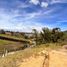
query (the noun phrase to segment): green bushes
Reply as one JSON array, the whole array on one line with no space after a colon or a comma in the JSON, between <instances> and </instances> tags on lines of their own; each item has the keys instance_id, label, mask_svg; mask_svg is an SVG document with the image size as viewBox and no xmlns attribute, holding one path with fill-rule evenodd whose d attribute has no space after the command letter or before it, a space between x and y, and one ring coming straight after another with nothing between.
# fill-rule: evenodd
<instances>
[{"instance_id":1,"label":"green bushes","mask_svg":"<svg viewBox=\"0 0 67 67\"><path fill-rule=\"evenodd\" d=\"M50 43L58 43L67 42L67 32L61 31L60 28L55 28L51 29L47 28L43 28L41 32L40 33L36 30L34 30L34 33L35 37L34 37L37 45L41 44Z\"/></svg>"}]
</instances>

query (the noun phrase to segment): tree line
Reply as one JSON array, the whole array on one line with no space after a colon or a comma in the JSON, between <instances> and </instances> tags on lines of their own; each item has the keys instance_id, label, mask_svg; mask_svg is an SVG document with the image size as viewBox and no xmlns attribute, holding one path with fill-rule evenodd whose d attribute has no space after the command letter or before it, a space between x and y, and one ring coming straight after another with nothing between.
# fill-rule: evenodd
<instances>
[{"instance_id":1,"label":"tree line","mask_svg":"<svg viewBox=\"0 0 67 67\"><path fill-rule=\"evenodd\" d=\"M55 28L51 29L47 28L42 28L42 31L39 32L35 29L33 29L34 33L33 37L34 35L34 41L35 39L37 46L39 44L52 43L62 43L62 42L66 43L67 41L67 31L61 31L61 29L59 28Z\"/></svg>"}]
</instances>

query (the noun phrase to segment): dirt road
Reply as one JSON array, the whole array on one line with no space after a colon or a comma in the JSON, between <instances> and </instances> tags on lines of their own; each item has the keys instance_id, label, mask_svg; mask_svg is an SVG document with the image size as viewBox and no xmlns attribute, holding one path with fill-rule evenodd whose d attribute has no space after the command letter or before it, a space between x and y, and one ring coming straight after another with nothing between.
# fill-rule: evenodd
<instances>
[{"instance_id":1,"label":"dirt road","mask_svg":"<svg viewBox=\"0 0 67 67\"><path fill-rule=\"evenodd\" d=\"M28 58L28 60L24 62L19 66L21 67L42 67L43 61L44 61L44 57L43 56L39 56L35 58L33 57Z\"/></svg>"},{"instance_id":2,"label":"dirt road","mask_svg":"<svg viewBox=\"0 0 67 67\"><path fill-rule=\"evenodd\" d=\"M49 60L44 58L46 57L44 56L38 56L35 58L36 57L31 57L27 59L27 61L22 62L20 66L18 67L67 67L67 54L64 52L52 50L53 51L49 52ZM43 66L43 64L44 64L44 65ZM49 65L48 66L48 64L49 64Z\"/></svg>"},{"instance_id":3,"label":"dirt road","mask_svg":"<svg viewBox=\"0 0 67 67\"><path fill-rule=\"evenodd\" d=\"M67 67L67 54L66 53L61 51L57 51L53 50L54 51L50 52L50 56L49 63L49 67Z\"/></svg>"}]
</instances>

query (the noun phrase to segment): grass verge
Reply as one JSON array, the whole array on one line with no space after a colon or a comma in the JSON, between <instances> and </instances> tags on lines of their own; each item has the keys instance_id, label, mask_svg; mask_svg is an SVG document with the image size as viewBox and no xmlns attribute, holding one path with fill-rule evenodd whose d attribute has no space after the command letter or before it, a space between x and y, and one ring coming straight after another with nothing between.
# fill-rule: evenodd
<instances>
[{"instance_id":1,"label":"grass verge","mask_svg":"<svg viewBox=\"0 0 67 67\"><path fill-rule=\"evenodd\" d=\"M0 58L0 67L18 67L18 66L22 61L23 63L23 59L27 58L35 54L35 55L39 52L46 49L46 50L51 49L57 49L62 47L58 44L53 44L49 43L51 44L45 44L39 45L35 47L31 48L28 48L24 50L19 51L12 55L9 55L3 58Z\"/></svg>"}]
</instances>

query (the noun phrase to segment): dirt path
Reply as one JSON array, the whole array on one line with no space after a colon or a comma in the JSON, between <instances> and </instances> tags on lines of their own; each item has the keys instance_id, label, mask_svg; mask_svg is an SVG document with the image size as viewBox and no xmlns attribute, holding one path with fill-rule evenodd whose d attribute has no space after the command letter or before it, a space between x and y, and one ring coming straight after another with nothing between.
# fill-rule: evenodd
<instances>
[{"instance_id":1,"label":"dirt path","mask_svg":"<svg viewBox=\"0 0 67 67\"><path fill-rule=\"evenodd\" d=\"M50 52L50 58L49 63L49 67L67 67L67 54L64 52L60 51L56 51L52 50L54 51Z\"/></svg>"},{"instance_id":2,"label":"dirt path","mask_svg":"<svg viewBox=\"0 0 67 67\"><path fill-rule=\"evenodd\" d=\"M42 67L43 61L44 61L44 57L42 56L41 56L34 58L35 57L30 57L27 61L22 63L19 67Z\"/></svg>"},{"instance_id":3,"label":"dirt path","mask_svg":"<svg viewBox=\"0 0 67 67\"><path fill-rule=\"evenodd\" d=\"M27 61L26 61L22 63L21 64L19 67L67 67L67 54L64 52L52 50L53 51L49 52L49 60L44 58L46 57L44 56L37 56L36 58L32 57L28 58Z\"/></svg>"}]
</instances>

